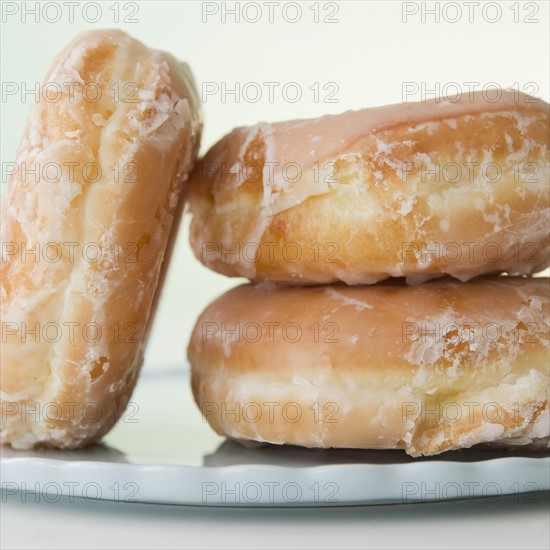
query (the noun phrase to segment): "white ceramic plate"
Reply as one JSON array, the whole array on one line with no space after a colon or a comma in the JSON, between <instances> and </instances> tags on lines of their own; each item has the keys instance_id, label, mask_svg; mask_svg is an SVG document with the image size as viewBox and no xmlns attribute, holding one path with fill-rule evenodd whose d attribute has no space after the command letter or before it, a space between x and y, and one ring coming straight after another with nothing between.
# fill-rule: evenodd
<instances>
[{"instance_id":1,"label":"white ceramic plate","mask_svg":"<svg viewBox=\"0 0 550 550\"><path fill-rule=\"evenodd\" d=\"M550 457L535 454L525 455L488 451L470 450L448 453L433 458L411 459L400 451L313 450L292 447L267 446L248 448L216 436L202 419L192 400L187 375L180 372L142 376L131 403L121 421L101 444L81 451L16 451L2 447L0 471L4 494L22 491L34 493L34 497L53 502L64 496L85 498L92 501L101 499L119 501L219 506L328 506L417 502L478 498L496 501L506 494L515 494L518 501L533 501L537 491L550 489Z\"/></svg>"}]
</instances>

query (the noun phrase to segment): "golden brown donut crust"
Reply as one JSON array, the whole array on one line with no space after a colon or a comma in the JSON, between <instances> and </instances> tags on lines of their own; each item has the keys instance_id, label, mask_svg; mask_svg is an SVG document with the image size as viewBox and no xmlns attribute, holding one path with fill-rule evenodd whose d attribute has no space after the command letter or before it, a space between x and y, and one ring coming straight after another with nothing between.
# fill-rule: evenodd
<instances>
[{"instance_id":1,"label":"golden brown donut crust","mask_svg":"<svg viewBox=\"0 0 550 550\"><path fill-rule=\"evenodd\" d=\"M198 153L201 130L200 103L189 68L164 52L152 50L120 31L111 30L81 33L56 57L44 81L59 83L64 94L56 101L34 103L16 158L19 170L11 177L2 206L2 367L1 371L2 441L20 449L42 444L60 447L79 447L96 441L112 427L128 403L142 362L145 339L183 203L181 191ZM60 177L44 169L47 164L62 169ZM39 178L27 175L38 168ZM28 250L37 250L39 255L23 254Z\"/></svg>"},{"instance_id":2,"label":"golden brown donut crust","mask_svg":"<svg viewBox=\"0 0 550 550\"><path fill-rule=\"evenodd\" d=\"M189 204L193 215L190 240L195 254L207 267L226 275L294 284L311 284L343 281L349 284L369 284L390 277L406 277L413 283L447 274L464 281L485 273L530 274L541 270L549 264L549 105L541 100L504 90L500 99L492 104L480 93L468 94L455 103L440 98L420 103L408 103L354 111L308 120L297 120L235 129L214 145L194 171Z\"/></svg>"},{"instance_id":3,"label":"golden brown donut crust","mask_svg":"<svg viewBox=\"0 0 550 550\"><path fill-rule=\"evenodd\" d=\"M497 442L509 446L547 445L549 429L549 279L494 277L463 283L446 279L412 287L387 283L370 286L277 287L266 283L238 286L209 305L197 322L188 349L195 399L205 418L217 433L236 439L324 448L404 449L412 456L437 454L444 451Z\"/></svg>"}]
</instances>

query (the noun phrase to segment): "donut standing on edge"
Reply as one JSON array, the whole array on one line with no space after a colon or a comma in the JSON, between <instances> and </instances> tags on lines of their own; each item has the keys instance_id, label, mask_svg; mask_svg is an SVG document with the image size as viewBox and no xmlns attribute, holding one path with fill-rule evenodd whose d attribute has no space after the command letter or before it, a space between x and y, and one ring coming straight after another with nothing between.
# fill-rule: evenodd
<instances>
[{"instance_id":1,"label":"donut standing on edge","mask_svg":"<svg viewBox=\"0 0 550 550\"><path fill-rule=\"evenodd\" d=\"M98 440L114 425L126 406L134 387L143 359L144 346L182 210L184 185L197 157L202 126L200 103L190 69L167 53L149 49L119 30L105 30L80 33L55 59L44 82L57 82L64 92L58 100L34 103L17 155L18 171L11 177L2 204L2 289L1 401L2 413L1 441L23 450L40 444L64 448L82 447ZM48 259L60 251L55 262ZM33 260L29 251L38 250Z\"/></svg>"}]
</instances>

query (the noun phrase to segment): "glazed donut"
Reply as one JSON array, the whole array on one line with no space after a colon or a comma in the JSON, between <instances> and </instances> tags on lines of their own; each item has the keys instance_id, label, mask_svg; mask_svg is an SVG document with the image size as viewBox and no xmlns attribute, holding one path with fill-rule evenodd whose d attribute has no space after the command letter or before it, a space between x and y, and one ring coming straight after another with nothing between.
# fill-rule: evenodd
<instances>
[{"instance_id":1,"label":"glazed donut","mask_svg":"<svg viewBox=\"0 0 550 550\"><path fill-rule=\"evenodd\" d=\"M532 97L503 89L499 101L490 102L481 92L462 96L458 102L440 98L420 103L408 103L354 111L312 120L297 120L235 129L213 146L196 168L191 181L189 205L192 217L190 241L196 256L206 266L225 275L303 285L343 281L350 285L369 284L391 277L405 277L412 284L447 274L464 281L481 274L507 272L514 275L534 273L549 265L549 104Z\"/></svg>"},{"instance_id":2,"label":"glazed donut","mask_svg":"<svg viewBox=\"0 0 550 550\"><path fill-rule=\"evenodd\" d=\"M549 426L549 278L500 277L480 278L465 284L448 278L410 287L397 280L370 286L278 286L271 283L246 284L233 289L212 303L198 319L188 349L194 397L203 415L217 433L233 439L320 448L403 449L411 456L430 455L483 443L530 448L548 446Z\"/></svg>"},{"instance_id":3,"label":"glazed donut","mask_svg":"<svg viewBox=\"0 0 550 550\"><path fill-rule=\"evenodd\" d=\"M144 345L182 208L183 185L197 157L201 131L200 101L189 68L164 52L152 50L118 30L85 32L74 39L55 59L47 75L44 91L39 102L34 104L16 158L17 171L11 176L2 206L2 252L1 441L21 450L38 445L73 448L91 444L108 431L125 410L143 359ZM60 89L57 99L50 94Z\"/></svg>"}]
</instances>

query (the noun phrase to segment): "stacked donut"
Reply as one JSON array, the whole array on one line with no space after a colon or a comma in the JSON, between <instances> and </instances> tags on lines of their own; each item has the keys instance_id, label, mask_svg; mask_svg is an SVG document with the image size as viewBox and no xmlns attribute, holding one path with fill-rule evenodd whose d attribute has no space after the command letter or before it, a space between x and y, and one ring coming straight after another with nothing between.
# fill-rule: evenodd
<instances>
[{"instance_id":1,"label":"stacked donut","mask_svg":"<svg viewBox=\"0 0 550 550\"><path fill-rule=\"evenodd\" d=\"M235 129L213 146L195 169L190 184L191 244L198 259L213 270L231 276L244 276L253 281L230 291L209 306L197 322L188 350L195 400L217 433L239 440L318 447L402 449L414 457L483 444L545 448L549 440L549 279L526 277L549 266L549 105L537 99L504 91L499 101L490 103L479 93L454 102L446 99L346 112L338 115Z\"/></svg>"}]
</instances>

